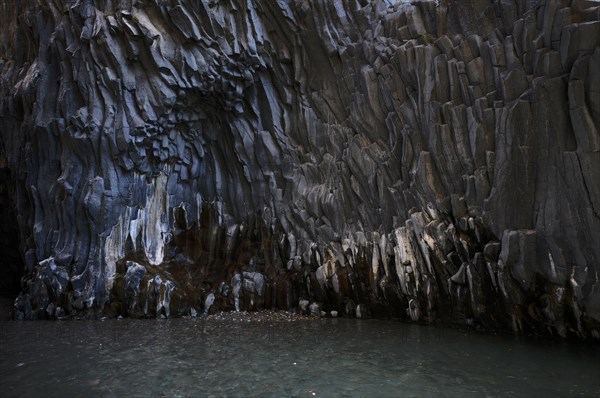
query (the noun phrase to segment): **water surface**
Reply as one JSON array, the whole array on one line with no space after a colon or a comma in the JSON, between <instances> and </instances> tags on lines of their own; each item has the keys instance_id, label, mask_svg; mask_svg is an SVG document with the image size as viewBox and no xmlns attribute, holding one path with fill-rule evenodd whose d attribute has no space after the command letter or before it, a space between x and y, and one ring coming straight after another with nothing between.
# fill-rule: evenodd
<instances>
[{"instance_id":1,"label":"water surface","mask_svg":"<svg viewBox=\"0 0 600 398\"><path fill-rule=\"evenodd\" d=\"M515 397L600 396L600 347L580 344L527 342L508 336L497 336L378 320L335 319L289 322L222 322L188 318L165 320L128 320L45 322L0 322L0 393L1 397L209 397L284 397L288 396L357 397L477 397L492 396Z\"/></svg>"}]
</instances>

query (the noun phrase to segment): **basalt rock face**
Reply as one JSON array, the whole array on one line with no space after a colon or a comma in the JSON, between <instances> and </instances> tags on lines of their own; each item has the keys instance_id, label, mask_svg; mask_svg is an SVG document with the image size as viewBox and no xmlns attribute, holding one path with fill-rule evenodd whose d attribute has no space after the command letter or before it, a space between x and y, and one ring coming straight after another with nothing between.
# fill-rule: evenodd
<instances>
[{"instance_id":1,"label":"basalt rock face","mask_svg":"<svg viewBox=\"0 0 600 398\"><path fill-rule=\"evenodd\" d=\"M342 0L331 1L41 0L26 2L3 0L1 13L0 193L3 223L2 273L22 278L14 316L32 319L102 313L115 316L176 316L221 310L275 308L351 316L395 316L425 322L445 321L520 332L600 339L600 3L589 1L384 1Z\"/></svg>"}]
</instances>

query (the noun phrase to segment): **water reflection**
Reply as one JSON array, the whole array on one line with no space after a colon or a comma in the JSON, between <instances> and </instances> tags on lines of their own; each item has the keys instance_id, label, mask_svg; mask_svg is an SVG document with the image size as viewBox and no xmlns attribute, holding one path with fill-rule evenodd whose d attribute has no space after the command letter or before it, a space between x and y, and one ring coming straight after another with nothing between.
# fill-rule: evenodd
<instances>
[{"instance_id":1,"label":"water reflection","mask_svg":"<svg viewBox=\"0 0 600 398\"><path fill-rule=\"evenodd\" d=\"M455 330L409 325L390 321L337 319L283 323L205 321L197 318L166 320L123 320L72 322L0 322L0 397L39 397L101 396L105 397L188 396L325 396L329 397L394 396L600 396L600 351L598 347L558 343L536 343L519 341L507 336L489 336Z\"/></svg>"}]
</instances>

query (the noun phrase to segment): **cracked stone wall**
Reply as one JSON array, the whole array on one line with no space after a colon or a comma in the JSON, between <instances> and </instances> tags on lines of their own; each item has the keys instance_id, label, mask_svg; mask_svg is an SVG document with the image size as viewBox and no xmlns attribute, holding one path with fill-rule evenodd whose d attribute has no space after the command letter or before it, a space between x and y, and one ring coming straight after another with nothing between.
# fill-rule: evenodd
<instances>
[{"instance_id":1,"label":"cracked stone wall","mask_svg":"<svg viewBox=\"0 0 600 398\"><path fill-rule=\"evenodd\" d=\"M175 316L222 310L275 308L352 316L391 316L427 322L450 322L488 329L600 339L600 2L577 0L443 0L439 1L291 0L40 0L30 1L2 0L0 14L0 190L2 222L2 272L14 280L23 275L13 315L27 319L96 316Z\"/></svg>"}]
</instances>

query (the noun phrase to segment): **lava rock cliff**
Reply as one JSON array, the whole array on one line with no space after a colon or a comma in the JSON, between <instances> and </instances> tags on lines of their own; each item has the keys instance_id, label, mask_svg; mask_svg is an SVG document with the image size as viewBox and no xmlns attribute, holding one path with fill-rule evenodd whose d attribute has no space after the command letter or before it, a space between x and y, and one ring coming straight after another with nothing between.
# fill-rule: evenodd
<instances>
[{"instance_id":1,"label":"lava rock cliff","mask_svg":"<svg viewBox=\"0 0 600 398\"><path fill-rule=\"evenodd\" d=\"M443 0L439 1L293 0L2 0L0 15L0 238L2 289L19 291L13 316L28 319L98 316L180 316L225 310L294 309L308 313L365 317L389 316L426 322L447 322L526 333L600 340L600 2L577 0Z\"/></svg>"}]
</instances>

